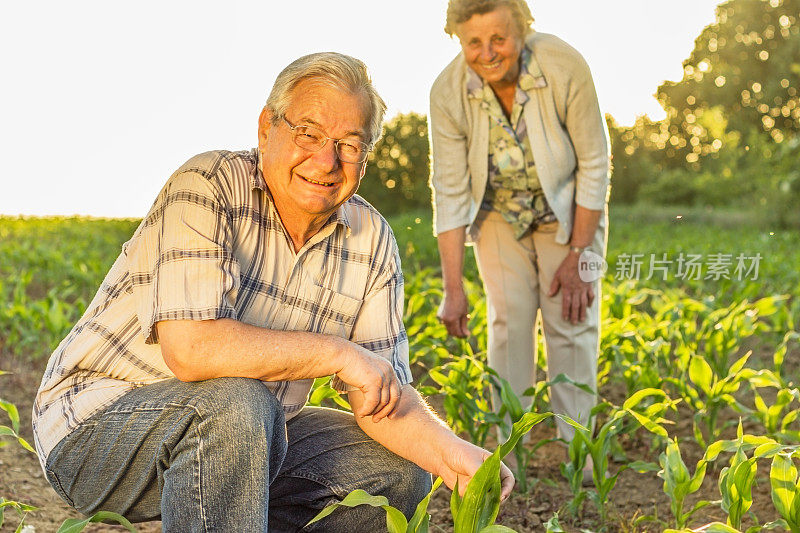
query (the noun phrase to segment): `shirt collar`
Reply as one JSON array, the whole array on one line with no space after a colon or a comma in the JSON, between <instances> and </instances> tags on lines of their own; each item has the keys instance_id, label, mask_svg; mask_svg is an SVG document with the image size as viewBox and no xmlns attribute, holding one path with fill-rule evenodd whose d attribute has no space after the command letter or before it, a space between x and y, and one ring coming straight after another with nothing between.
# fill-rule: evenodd
<instances>
[{"instance_id":1,"label":"shirt collar","mask_svg":"<svg viewBox=\"0 0 800 533\"><path fill-rule=\"evenodd\" d=\"M253 168L250 173L250 181L251 189L259 189L263 191L270 202L274 204L271 193L261 172L261 154L257 147L251 150L251 155L254 162ZM350 199L336 209L326 225L331 223L340 224L346 228L346 236L350 235L352 227L349 219L348 212L345 208Z\"/></svg>"}]
</instances>

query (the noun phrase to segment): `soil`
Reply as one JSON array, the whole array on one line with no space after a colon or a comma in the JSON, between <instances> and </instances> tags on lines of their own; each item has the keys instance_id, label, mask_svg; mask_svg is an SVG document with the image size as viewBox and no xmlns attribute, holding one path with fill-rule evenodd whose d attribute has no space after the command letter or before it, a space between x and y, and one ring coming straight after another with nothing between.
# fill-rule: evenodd
<instances>
[{"instance_id":1,"label":"soil","mask_svg":"<svg viewBox=\"0 0 800 533\"><path fill-rule=\"evenodd\" d=\"M538 449L528 465L528 477L532 485L526 493L516 490L501 507L497 522L521 532L545 531L544 524L557 512L564 531L658 532L671 525L670 503L662 488L662 480L653 472L641 474L629 469L622 471L606 505L608 510L606 523L601 524L594 503L587 499L578 517L570 516L565 507L572 497L567 483L558 467L565 457L565 447L556 443L550 443ZM13 443L0 448L0 496L35 506L39 509L26 515L25 523L33 526L36 532L55 532L64 519L82 517L60 499L45 479L36 456ZM32 443L30 416L32 401L46 362L22 362L13 360L2 362L3 369L14 373L0 377L0 397L15 403L19 409L22 421L22 435ZM778 518L771 502L767 463L760 463L751 510L761 524ZM649 437L639 431L634 437L626 436L619 440L627 458L611 464L611 471L615 472L627 462L637 460L657 462L657 452L650 449ZM442 486L435 494L430 505L432 532L452 532L449 507L450 492ZM689 497L683 509L688 509L698 500L719 500L717 481L719 469L708 472L701 490ZM694 527L716 520L725 521L725 515L718 505L709 505L695 514L691 522ZM669 434L684 437L691 437L691 413L683 412ZM702 452L697 445L681 445L684 459L692 472ZM531 443L553 436L554 428L543 423L533 429ZM3 531L14 531L19 521L16 511L7 509ZM160 521L136 524L138 532L147 533L160 531ZM91 524L85 532L125 531L120 526ZM625 391L600 391L605 397L621 396ZM752 516L746 518L745 527L756 524ZM486 448L493 449L495 442L489 441Z\"/></svg>"}]
</instances>

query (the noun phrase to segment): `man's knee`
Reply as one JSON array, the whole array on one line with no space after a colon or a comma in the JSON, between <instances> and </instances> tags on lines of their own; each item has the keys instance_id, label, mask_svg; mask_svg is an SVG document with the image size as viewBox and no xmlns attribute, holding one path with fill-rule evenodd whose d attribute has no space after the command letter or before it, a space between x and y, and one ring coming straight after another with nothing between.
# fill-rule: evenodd
<instances>
[{"instance_id":1,"label":"man's knee","mask_svg":"<svg viewBox=\"0 0 800 533\"><path fill-rule=\"evenodd\" d=\"M238 443L243 445L248 442L259 441L265 438L271 439L273 431L284 431L285 422L281 404L272 392L259 380L244 378L224 377L191 384L191 396L187 404L194 408L206 425L220 429Z\"/></svg>"},{"instance_id":2,"label":"man's knee","mask_svg":"<svg viewBox=\"0 0 800 533\"><path fill-rule=\"evenodd\" d=\"M410 519L413 515L418 504L431 490L431 475L414 463L398 457L396 462L392 466L392 471L395 475L396 482L391 484L387 489L386 495L391 505L401 510L406 517Z\"/></svg>"}]
</instances>

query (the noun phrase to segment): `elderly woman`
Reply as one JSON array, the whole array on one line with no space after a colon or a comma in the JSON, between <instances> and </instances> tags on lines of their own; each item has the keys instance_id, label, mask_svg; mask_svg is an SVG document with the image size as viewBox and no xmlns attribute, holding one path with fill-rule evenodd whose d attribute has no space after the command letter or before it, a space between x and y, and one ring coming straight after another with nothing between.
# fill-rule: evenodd
<instances>
[{"instance_id":1,"label":"elderly woman","mask_svg":"<svg viewBox=\"0 0 800 533\"><path fill-rule=\"evenodd\" d=\"M464 243L472 242L488 299L489 363L520 397L536 380L536 317L541 311L550 379L562 373L595 389L599 338L599 284L587 267L587 250L604 256L607 199L609 186L609 153L607 135L589 68L579 53L559 38L532 30L533 16L524 0L449 0L445 32L459 39L462 51L440 74L431 89L430 114L433 162L434 230L437 235L445 290L438 316L452 336L467 337L468 305L462 282ZM550 388L551 408L587 425L595 397L567 383ZM574 433L572 428L559 420L559 434L569 441ZM494 391L495 409L500 408L498 391Z\"/></svg>"}]
</instances>

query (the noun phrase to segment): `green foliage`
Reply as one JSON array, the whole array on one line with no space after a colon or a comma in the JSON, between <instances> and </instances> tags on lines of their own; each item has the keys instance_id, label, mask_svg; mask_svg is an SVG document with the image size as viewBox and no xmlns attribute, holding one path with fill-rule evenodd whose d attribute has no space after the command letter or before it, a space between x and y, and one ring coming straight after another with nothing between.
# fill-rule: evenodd
<instances>
[{"instance_id":1,"label":"green foliage","mask_svg":"<svg viewBox=\"0 0 800 533\"><path fill-rule=\"evenodd\" d=\"M68 332L83 312L121 249L121 244L131 236L139 221L131 220L107 220L79 218L42 218L0 217L0 337L0 349L12 355L39 358L48 355Z\"/></svg>"},{"instance_id":2,"label":"green foliage","mask_svg":"<svg viewBox=\"0 0 800 533\"><path fill-rule=\"evenodd\" d=\"M758 127L764 135L776 140L785 136L791 136L800 131L800 111L794 112L799 103L800 71L796 58L800 55L800 32L798 16L800 4L797 0L785 0L770 2L755 0L731 0L718 7L715 23L707 26L696 40L694 49L684 64L684 77L679 83L667 82L659 88L658 97L671 113L672 124L679 125L686 138L699 137L702 147L720 135L711 128L696 126L703 113L717 106L729 122L728 127L731 131L747 132Z\"/></svg>"},{"instance_id":3,"label":"green foliage","mask_svg":"<svg viewBox=\"0 0 800 533\"><path fill-rule=\"evenodd\" d=\"M366 173L359 189L359 194L375 206L384 215L393 215L428 207L430 203L431 194L428 186L429 166L429 149L427 119L424 115L412 112L407 114L399 114L384 124L382 137L376 145L370 157Z\"/></svg>"},{"instance_id":4,"label":"green foliage","mask_svg":"<svg viewBox=\"0 0 800 533\"><path fill-rule=\"evenodd\" d=\"M130 532L135 533L136 529L126 518L116 513L105 511L101 511L87 518L81 519L66 519L56 533L78 533L82 531L91 523L110 522L112 521L118 523Z\"/></svg>"},{"instance_id":5,"label":"green foliage","mask_svg":"<svg viewBox=\"0 0 800 533\"><path fill-rule=\"evenodd\" d=\"M675 522L675 527L681 529L686 527L692 515L697 511L710 503L704 500L699 501L690 509L684 513L683 506L685 498L699 489L705 477L707 463L701 459L696 466L694 474L690 474L682 458L677 438L668 441L665 451L660 455L659 462L662 468L657 474L664 480L663 489L670 499L672 512Z\"/></svg>"},{"instance_id":6,"label":"green foliage","mask_svg":"<svg viewBox=\"0 0 800 533\"><path fill-rule=\"evenodd\" d=\"M519 440L537 424L554 415L550 413L525 413L512 427L511 434L506 442L501 445L484 461L470 481L462 498L459 494L458 487L454 489L451 499L451 510L454 521L454 533L476 533L494 531L499 529L488 529L493 525L499 510L501 492L500 471L502 459L513 450Z\"/></svg>"},{"instance_id":7,"label":"green foliage","mask_svg":"<svg viewBox=\"0 0 800 533\"><path fill-rule=\"evenodd\" d=\"M800 477L792 459L793 453L778 453L773 458L770 473L770 481L772 492L772 499L776 509L785 522L784 526L794 533L800 532Z\"/></svg>"},{"instance_id":8,"label":"green foliage","mask_svg":"<svg viewBox=\"0 0 800 533\"><path fill-rule=\"evenodd\" d=\"M611 265L602 289L601 387L624 385L627 401L643 388L658 389L703 413L696 420L703 440L711 443L734 411L747 418L762 434L742 437L748 461L759 446L770 444L773 456L761 451L759 457L772 459L775 453L790 454L800 428L795 359L800 321L800 253L795 232L767 231L734 222L731 227L714 225L716 214L701 210L612 209L608 260ZM1 353L38 359L48 354L80 315L125 241L136 226L136 221L0 218L0 244L4 260L0 262L0 347ZM450 422L477 443L502 420L489 410L488 387L494 372L486 366L486 304L469 249L466 273L473 337L469 342L449 338L434 316L442 294L436 242L430 231L430 213L417 210L390 219L398 239L406 281L406 322L414 374L424 392L455 398L445 402ZM668 279L616 280L614 267L620 253L710 253L739 251L764 256L758 280ZM613 484L605 476L604 465L610 465L616 433L650 427L651 445L657 455L672 441L668 423L677 419L672 408L666 409L661 397L643 398L610 430L602 434L603 424L614 416L598 421L598 434L591 437L597 458L594 487L581 488L585 498L600 499L601 491L613 498ZM326 378L316 381L311 403L342 407ZM736 441L716 441L707 446L705 462L736 450ZM582 479L582 464L575 454L592 455L584 440L578 439L569 462ZM506 392L503 403L513 418L526 415L521 401ZM46 327L44 309L56 309L63 308L66 324ZM540 405L548 384L542 382L526 393L534 406ZM8 414L6 437L16 445L14 415ZM719 406L714 432L708 430L708 415ZM531 446L518 442L513 451L531 454ZM676 221L675 212L685 215Z\"/></svg>"},{"instance_id":9,"label":"green foliage","mask_svg":"<svg viewBox=\"0 0 800 533\"><path fill-rule=\"evenodd\" d=\"M389 504L388 499L384 496L373 496L360 489L355 490L350 493L340 502L328 505L306 525L310 525L323 519L341 507L353 507L364 505L383 508L387 514L387 528L390 533L427 533L430 519L427 509L432 495L442 483L442 479L438 478L433 484L430 492L418 505L410 522L406 519L402 512Z\"/></svg>"},{"instance_id":10,"label":"green foliage","mask_svg":"<svg viewBox=\"0 0 800 533\"><path fill-rule=\"evenodd\" d=\"M307 404L313 406L337 407L350 412L351 409L349 402L337 391L330 385L331 376L315 378Z\"/></svg>"},{"instance_id":11,"label":"green foliage","mask_svg":"<svg viewBox=\"0 0 800 533\"><path fill-rule=\"evenodd\" d=\"M13 404L0 398L0 410L5 411L9 418L11 423L11 427L0 425L0 439L10 437L15 440L24 448L32 453L36 453L29 443L24 438L19 435L20 427L20 421L17 407ZM0 441L0 446L6 445L6 441Z\"/></svg>"},{"instance_id":12,"label":"green foliage","mask_svg":"<svg viewBox=\"0 0 800 533\"><path fill-rule=\"evenodd\" d=\"M494 425L501 423L502 418L491 410L489 384L491 375L496 374L478 359L466 355L456 360L451 361L438 368L430 369L429 377L439 386L438 390L434 388L421 388L422 393L439 393L444 395L444 407L447 422L456 433L469 435L472 442L482 446L489 432Z\"/></svg>"},{"instance_id":13,"label":"green foliage","mask_svg":"<svg viewBox=\"0 0 800 533\"><path fill-rule=\"evenodd\" d=\"M5 512L8 508L14 509L20 517L20 521L16 530L17 531L21 531L27 514L29 512L38 510L37 508L23 503L7 500L0 496L0 528L2 528L4 522Z\"/></svg>"},{"instance_id":14,"label":"green foliage","mask_svg":"<svg viewBox=\"0 0 800 533\"><path fill-rule=\"evenodd\" d=\"M670 400L663 391L658 389L643 389L626 399L621 407L615 408L605 401L592 410L593 416L610 409L608 418L595 434L588 428L576 426L575 435L568 448L569 461L561 465L562 473L568 480L573 496L567 507L574 516L578 513L584 500L587 496L593 501L599 512L601 523L606 523L608 495L615 485L620 473L629 467L642 472L654 470L654 464L633 462L622 466L613 474L609 472L609 459L611 455L612 445L617 436L635 428L626 422L632 420L649 431L663 437L667 437L667 432L663 425L666 421L663 416L667 410L675 410L676 401ZM587 455L592 457L592 481L594 485L594 491L586 491L583 487L583 471L586 465Z\"/></svg>"},{"instance_id":15,"label":"green foliage","mask_svg":"<svg viewBox=\"0 0 800 533\"><path fill-rule=\"evenodd\" d=\"M792 207L800 198L800 173L795 162L800 139L800 64L796 61L800 53L800 0L729 0L718 7L715 22L704 29L695 41L695 48L683 64L683 78L676 82L664 82L656 94L668 117L658 123L641 116L632 127L619 127L612 119L608 120L614 159L612 201L628 203L643 200L659 204L732 205L759 210L763 223L795 228L800 225L800 216Z\"/></svg>"}]
</instances>

